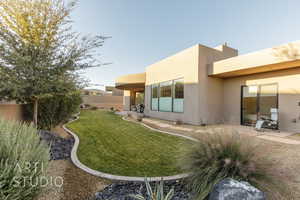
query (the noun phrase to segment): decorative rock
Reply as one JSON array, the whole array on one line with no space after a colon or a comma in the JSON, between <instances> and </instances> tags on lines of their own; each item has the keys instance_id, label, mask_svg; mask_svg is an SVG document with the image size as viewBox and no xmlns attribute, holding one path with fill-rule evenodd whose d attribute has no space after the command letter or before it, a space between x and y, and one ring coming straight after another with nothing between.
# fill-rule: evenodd
<instances>
[{"instance_id":1,"label":"decorative rock","mask_svg":"<svg viewBox=\"0 0 300 200\"><path fill-rule=\"evenodd\" d=\"M95 196L94 200L105 200L109 199L118 200L132 200L134 199L128 196L130 195L135 195L140 194L144 195L145 198L146 196L146 190L145 183L141 182L117 182L108 186L102 191L96 193ZM175 193L172 199L173 200L188 200L192 199L181 181L164 181L164 185L165 195L170 189L174 188ZM155 188L155 183L150 183L153 189Z\"/></svg>"},{"instance_id":2,"label":"decorative rock","mask_svg":"<svg viewBox=\"0 0 300 200\"><path fill-rule=\"evenodd\" d=\"M247 182L240 182L230 178L226 178L215 185L209 197L209 200L265 200L266 198L265 194L263 192L252 186Z\"/></svg>"},{"instance_id":3,"label":"decorative rock","mask_svg":"<svg viewBox=\"0 0 300 200\"><path fill-rule=\"evenodd\" d=\"M54 133L47 131L41 131L43 130L39 131L39 134L42 140L46 141L47 144L50 145L50 160L62 160L69 159L70 157L72 148L74 144L74 139L72 138L66 139L59 136Z\"/></svg>"}]
</instances>

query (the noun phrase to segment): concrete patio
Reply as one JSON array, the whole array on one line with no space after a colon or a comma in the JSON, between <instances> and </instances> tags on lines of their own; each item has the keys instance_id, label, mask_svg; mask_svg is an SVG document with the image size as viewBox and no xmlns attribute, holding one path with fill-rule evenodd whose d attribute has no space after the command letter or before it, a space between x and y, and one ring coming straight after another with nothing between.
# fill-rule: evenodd
<instances>
[{"instance_id":1,"label":"concrete patio","mask_svg":"<svg viewBox=\"0 0 300 200\"><path fill-rule=\"evenodd\" d=\"M184 132L188 133L195 136L195 134L206 133L210 133L213 131L223 131L231 129L238 132L240 134L247 135L252 137L256 137L261 139L287 144L296 145L300 145L300 141L298 140L290 139L289 137L298 133L296 133L281 131L277 131L266 129L262 131L256 131L253 127L237 125L231 125L221 124L215 125L199 126L183 124L181 125L174 124L174 122L169 121L165 120L150 118L143 118L143 122L149 125L159 129L177 132L177 133Z\"/></svg>"}]
</instances>

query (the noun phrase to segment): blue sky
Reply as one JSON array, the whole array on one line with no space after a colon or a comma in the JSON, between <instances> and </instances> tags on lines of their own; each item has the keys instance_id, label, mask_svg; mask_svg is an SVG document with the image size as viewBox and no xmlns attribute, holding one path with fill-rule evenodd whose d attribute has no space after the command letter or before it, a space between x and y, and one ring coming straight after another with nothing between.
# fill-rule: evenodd
<instances>
[{"instance_id":1,"label":"blue sky","mask_svg":"<svg viewBox=\"0 0 300 200\"><path fill-rule=\"evenodd\" d=\"M112 65L86 70L85 76L90 79L92 83L109 85L113 85L116 77L126 74L143 72L146 66L175 53L198 43L213 47L227 42L229 46L238 49L240 54L274 46L291 41L300 40L300 0L294 0L174 0L81 0L72 15L74 22L74 29L85 34L112 36L100 50L100 59L104 62L112 62Z\"/></svg>"}]
</instances>

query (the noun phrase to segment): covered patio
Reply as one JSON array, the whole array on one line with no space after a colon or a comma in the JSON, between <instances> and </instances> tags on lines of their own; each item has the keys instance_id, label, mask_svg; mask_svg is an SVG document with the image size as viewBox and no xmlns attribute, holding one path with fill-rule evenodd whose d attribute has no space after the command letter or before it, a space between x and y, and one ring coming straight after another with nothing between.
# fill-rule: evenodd
<instances>
[{"instance_id":1,"label":"covered patio","mask_svg":"<svg viewBox=\"0 0 300 200\"><path fill-rule=\"evenodd\" d=\"M123 102L124 110L127 111L139 111L140 107L145 105L144 104L145 83L146 81L146 73L141 73L137 74L132 74L119 77L116 81L116 88L119 89L124 90L124 97Z\"/></svg>"}]
</instances>

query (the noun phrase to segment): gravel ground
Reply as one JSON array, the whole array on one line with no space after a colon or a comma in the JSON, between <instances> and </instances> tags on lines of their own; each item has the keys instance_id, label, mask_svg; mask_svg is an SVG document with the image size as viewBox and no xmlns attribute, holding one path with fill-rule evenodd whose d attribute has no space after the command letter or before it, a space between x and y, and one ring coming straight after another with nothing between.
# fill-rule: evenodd
<instances>
[{"instance_id":1,"label":"gravel ground","mask_svg":"<svg viewBox=\"0 0 300 200\"><path fill-rule=\"evenodd\" d=\"M146 196L146 188L145 183L141 182L117 182L112 184L107 187L102 191L96 193L96 197L92 200L108 200L106 199L113 200L133 200L135 199L131 197L128 195L133 195L142 194L145 198ZM172 200L187 200L191 199L191 197L188 193L182 181L165 181L164 184L164 188L165 196L173 187L175 192L173 197ZM155 183L151 183L152 189L156 188L155 187Z\"/></svg>"},{"instance_id":2,"label":"gravel ground","mask_svg":"<svg viewBox=\"0 0 300 200\"><path fill-rule=\"evenodd\" d=\"M62 160L69 159L70 157L71 151L75 140L72 138L63 138L59 136L54 133L47 131L40 131L39 133L42 139L42 140L46 141L50 146L51 144L50 152L50 156L51 160Z\"/></svg>"}]
</instances>

